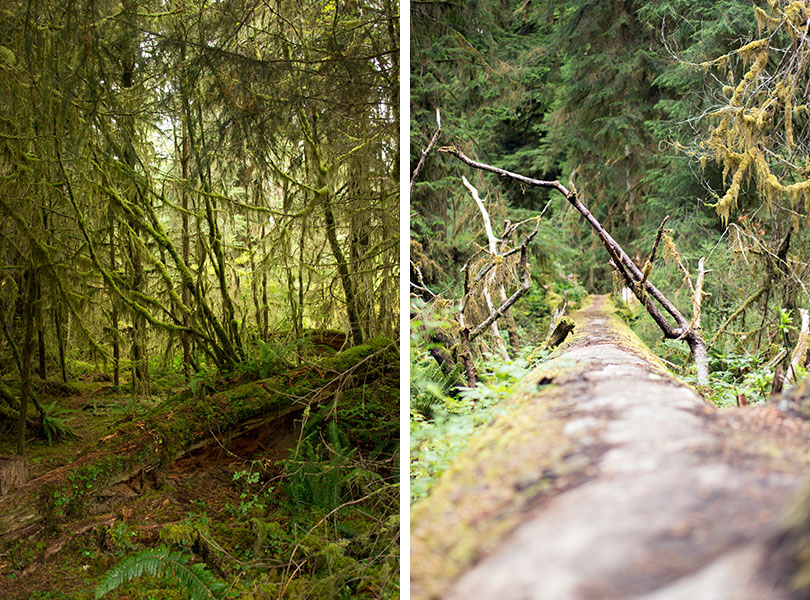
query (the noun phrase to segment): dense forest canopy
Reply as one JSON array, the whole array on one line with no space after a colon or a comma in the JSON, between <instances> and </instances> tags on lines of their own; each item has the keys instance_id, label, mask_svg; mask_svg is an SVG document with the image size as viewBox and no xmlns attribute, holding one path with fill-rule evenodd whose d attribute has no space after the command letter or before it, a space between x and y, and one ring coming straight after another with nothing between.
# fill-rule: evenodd
<instances>
[{"instance_id":1,"label":"dense forest canopy","mask_svg":"<svg viewBox=\"0 0 810 600\"><path fill-rule=\"evenodd\" d=\"M29 366L34 337L38 339L41 378L57 359L66 378L65 355L82 348L90 359L111 365L118 383L120 361L132 364L132 386L139 395L149 395L149 361L159 357L172 361L179 353L188 373L210 365L229 370L245 359L251 343L282 329L301 339L306 328L339 328L348 332L350 344L394 330L397 318L397 114L398 84L396 7L391 2L173 2L126 0L119 2L29 2L5 7L0 28L3 110L0 127L2 293L4 346L13 349L21 373Z\"/></svg>"}]
</instances>

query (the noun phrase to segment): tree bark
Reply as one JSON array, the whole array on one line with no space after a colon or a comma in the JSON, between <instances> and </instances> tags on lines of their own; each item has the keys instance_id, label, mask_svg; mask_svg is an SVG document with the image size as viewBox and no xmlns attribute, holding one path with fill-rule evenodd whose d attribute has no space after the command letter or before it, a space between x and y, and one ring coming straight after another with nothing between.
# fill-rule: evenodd
<instances>
[{"instance_id":1,"label":"tree bark","mask_svg":"<svg viewBox=\"0 0 810 600\"><path fill-rule=\"evenodd\" d=\"M188 139L185 121L183 121L182 130L181 153L181 175L182 179L181 206L181 248L183 262L188 266L190 255L190 242L187 187L188 183L188 168L189 156ZM181 334L183 353L184 374L188 380L191 376L191 335L187 329ZM185 306L190 306L190 291L187 283L184 279L182 286L182 301ZM190 327L190 316L184 312L183 317L183 324L186 329Z\"/></svg>"},{"instance_id":2,"label":"tree bark","mask_svg":"<svg viewBox=\"0 0 810 600\"><path fill-rule=\"evenodd\" d=\"M26 428L27 409L31 392L31 366L33 350L33 327L36 299L36 273L33 264L29 264L26 273L26 294L24 310L24 318L25 322L23 342L21 350L21 390L17 436L16 453L21 456L25 454Z\"/></svg>"}]
</instances>

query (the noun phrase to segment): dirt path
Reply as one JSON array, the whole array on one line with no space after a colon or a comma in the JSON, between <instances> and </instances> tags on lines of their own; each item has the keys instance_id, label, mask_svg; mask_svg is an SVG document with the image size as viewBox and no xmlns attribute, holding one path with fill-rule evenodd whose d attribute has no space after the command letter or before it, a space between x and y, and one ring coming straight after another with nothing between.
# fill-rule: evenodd
<instances>
[{"instance_id":1,"label":"dirt path","mask_svg":"<svg viewBox=\"0 0 810 600\"><path fill-rule=\"evenodd\" d=\"M615 599L674 600L755 600L787 598L761 566L778 528L778 518L803 479L798 475L807 470L808 433L804 424L778 415L773 409L726 412L713 410L699 395L670 376L625 326L612 317L608 300L597 296L577 317L578 328L574 339L538 370L515 402L472 451L495 464L482 469L471 455L461 461L465 466L448 470L431 497L413 508L412 587L414 598L586 600ZM518 437L525 439L550 435L557 441L546 449L565 448L556 460L551 460L538 448L541 476L527 479L531 463L511 470L501 452L518 452L517 442L504 441L504 419L508 430L524 429ZM451 560L446 573L423 567L441 552ZM472 514L456 518L451 512L464 496ZM462 467L488 474L473 481L461 474ZM443 520L449 525L442 532L429 531ZM500 500L491 504L493 492ZM480 547L468 542L476 537Z\"/></svg>"}]
</instances>

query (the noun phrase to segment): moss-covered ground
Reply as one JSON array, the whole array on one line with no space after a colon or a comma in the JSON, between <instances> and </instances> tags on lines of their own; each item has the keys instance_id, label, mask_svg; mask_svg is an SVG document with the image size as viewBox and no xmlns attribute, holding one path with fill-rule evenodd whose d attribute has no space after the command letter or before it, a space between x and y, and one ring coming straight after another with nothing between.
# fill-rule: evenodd
<instances>
[{"instance_id":1,"label":"moss-covered ground","mask_svg":"<svg viewBox=\"0 0 810 600\"><path fill-rule=\"evenodd\" d=\"M294 398L307 384L306 377L330 381L366 355L353 349L339 355L323 369L291 369L270 380L252 382L244 375L234 380L214 379L194 388L173 374L156 383L154 401L134 403L126 392L92 376L55 395L43 388L42 403L57 402L63 424L79 437L51 444L31 440L28 453L33 479L66 469L123 426L154 438L156 429L148 425L164 419L167 436L182 437L204 425L201 418L171 424L185 397L196 396L210 410L230 409L233 419L207 433L211 440L176 460L160 460L154 468L93 493L73 510L0 539L0 598L11 600L58 598L90 599L103 575L126 556L164 544L189 556L231 587L236 598L396 598L399 592L398 362L395 349L389 349L363 377L338 378L338 385L323 388L320 402L248 428L245 423L258 422L271 397ZM135 600L165 600L185 597L170 580L141 577L105 597ZM102 480L105 473L77 471L66 479L72 490ZM2 437L0 452L11 452L10 439ZM163 446L178 445L167 438ZM143 447L154 448L155 438ZM119 444L110 453L112 463ZM95 459L93 469L102 470Z\"/></svg>"}]
</instances>

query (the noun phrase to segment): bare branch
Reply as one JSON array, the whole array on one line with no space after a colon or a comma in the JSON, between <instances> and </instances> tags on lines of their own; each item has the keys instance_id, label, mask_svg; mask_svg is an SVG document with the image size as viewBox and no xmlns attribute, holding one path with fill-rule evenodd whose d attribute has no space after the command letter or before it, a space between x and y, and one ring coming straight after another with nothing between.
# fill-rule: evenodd
<instances>
[{"instance_id":1,"label":"bare branch","mask_svg":"<svg viewBox=\"0 0 810 600\"><path fill-rule=\"evenodd\" d=\"M602 242L611 258L611 263L617 270L651 316L659 326L667 338L682 338L689 345L697 370L697 381L699 385L708 384L708 357L705 342L696 329L690 328L690 323L668 298L644 276L641 270L578 198L575 189L570 190L558 181L539 180L473 160L462 153L458 147L439 147L438 152L450 154L471 167L515 180L530 186L556 189L565 196L566 200L586 219ZM654 299L676 320L677 328L673 327L661 313L657 306L651 302L650 297ZM492 315L471 333L471 338L483 326L496 317ZM522 261L524 254L523 249L520 256Z\"/></svg>"},{"instance_id":2,"label":"bare branch","mask_svg":"<svg viewBox=\"0 0 810 600\"><path fill-rule=\"evenodd\" d=\"M644 266L642 275L643 276L639 286L643 289L647 279L648 279L653 267L655 256L663 234L665 225L669 218L668 214L662 221L658 229L655 241L648 259Z\"/></svg>"},{"instance_id":3,"label":"bare branch","mask_svg":"<svg viewBox=\"0 0 810 600\"><path fill-rule=\"evenodd\" d=\"M437 107L436 114L437 128L428 145L422 152L417 165L413 172L410 182L409 192L411 191L417 176L424 166L425 161L427 156L431 151L437 142L441 133L441 124L440 111Z\"/></svg>"}]
</instances>

